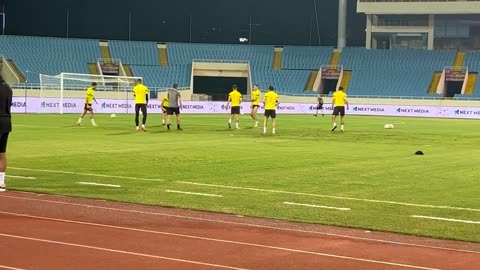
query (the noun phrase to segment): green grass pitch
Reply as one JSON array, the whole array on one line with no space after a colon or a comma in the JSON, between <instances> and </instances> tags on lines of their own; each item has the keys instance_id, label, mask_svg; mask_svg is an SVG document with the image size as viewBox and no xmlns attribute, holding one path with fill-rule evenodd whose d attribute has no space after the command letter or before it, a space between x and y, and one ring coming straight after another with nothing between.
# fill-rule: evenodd
<instances>
[{"instance_id":1,"label":"green grass pitch","mask_svg":"<svg viewBox=\"0 0 480 270\"><path fill-rule=\"evenodd\" d=\"M346 132L330 132L330 116L314 118L310 115L278 116L277 135L262 135L262 128L253 128L253 123L246 114L241 116L241 130L227 130L227 115L183 115L182 131L167 131L160 124L160 115L150 115L148 121L149 133L134 132L133 115L118 115L114 120L108 115L97 115L98 128L93 128L86 117L82 127L75 126L78 115L13 115L14 130L9 139L7 181L8 189L29 191L221 212L241 215L387 231L434 237L480 242L480 126L476 120L431 119L346 116ZM77 182L120 185L119 189L112 187L81 185ZM458 220L454 221L417 218L413 215ZM284 202L329 207L333 209L288 204ZM382 128L387 123L394 123L395 129L389 130ZM423 150L425 156L414 156L416 150ZM206 196L176 192L184 192L219 195ZM350 208L344 212L333 208Z\"/></svg>"}]
</instances>

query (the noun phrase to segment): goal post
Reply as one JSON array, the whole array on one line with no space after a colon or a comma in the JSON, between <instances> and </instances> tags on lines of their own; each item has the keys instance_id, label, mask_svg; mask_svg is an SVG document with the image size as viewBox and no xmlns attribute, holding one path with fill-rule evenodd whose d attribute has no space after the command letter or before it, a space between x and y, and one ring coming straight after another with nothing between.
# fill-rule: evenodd
<instances>
[{"instance_id":1,"label":"goal post","mask_svg":"<svg viewBox=\"0 0 480 270\"><path fill-rule=\"evenodd\" d=\"M93 83L97 83L97 91L108 92L112 92L112 95L121 93L125 93L124 98L127 100L137 79L142 79L142 77L114 76L72 73L62 73L57 75L50 75L40 74L40 98L58 98L58 103L59 113L63 115L64 109L64 100L66 97L73 98L85 98L84 90L88 87Z\"/></svg>"}]
</instances>

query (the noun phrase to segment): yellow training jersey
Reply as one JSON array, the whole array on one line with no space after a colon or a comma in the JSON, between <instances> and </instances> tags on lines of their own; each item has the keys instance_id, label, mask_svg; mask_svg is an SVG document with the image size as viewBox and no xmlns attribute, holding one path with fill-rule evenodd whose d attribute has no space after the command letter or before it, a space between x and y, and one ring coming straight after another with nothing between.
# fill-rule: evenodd
<instances>
[{"instance_id":1,"label":"yellow training jersey","mask_svg":"<svg viewBox=\"0 0 480 270\"><path fill-rule=\"evenodd\" d=\"M232 107L236 107L240 106L241 101L242 97L241 93L236 90L234 90L229 93L229 100L231 101L231 105Z\"/></svg>"},{"instance_id":2,"label":"yellow training jersey","mask_svg":"<svg viewBox=\"0 0 480 270\"><path fill-rule=\"evenodd\" d=\"M137 84L133 89L133 91L135 99L135 104L146 104L147 102L148 89L145 85L141 84Z\"/></svg>"},{"instance_id":3,"label":"yellow training jersey","mask_svg":"<svg viewBox=\"0 0 480 270\"><path fill-rule=\"evenodd\" d=\"M273 91L270 91L266 93L264 97L265 106L265 110L275 110L276 108L276 106L279 100L279 98L278 94Z\"/></svg>"},{"instance_id":4,"label":"yellow training jersey","mask_svg":"<svg viewBox=\"0 0 480 270\"><path fill-rule=\"evenodd\" d=\"M261 91L257 89L257 90L252 91L251 96L252 101L252 105L260 105L260 101Z\"/></svg>"},{"instance_id":5,"label":"yellow training jersey","mask_svg":"<svg viewBox=\"0 0 480 270\"><path fill-rule=\"evenodd\" d=\"M167 106L168 108L169 102L168 95L165 95L162 100L162 107L166 108Z\"/></svg>"},{"instance_id":6,"label":"yellow training jersey","mask_svg":"<svg viewBox=\"0 0 480 270\"><path fill-rule=\"evenodd\" d=\"M91 104L94 98L94 88L92 87L90 87L86 89L86 93L85 104Z\"/></svg>"},{"instance_id":7,"label":"yellow training jersey","mask_svg":"<svg viewBox=\"0 0 480 270\"><path fill-rule=\"evenodd\" d=\"M339 90L338 90L333 94L334 106L335 107L341 107L345 106L346 101L347 97L347 96L343 91Z\"/></svg>"}]
</instances>

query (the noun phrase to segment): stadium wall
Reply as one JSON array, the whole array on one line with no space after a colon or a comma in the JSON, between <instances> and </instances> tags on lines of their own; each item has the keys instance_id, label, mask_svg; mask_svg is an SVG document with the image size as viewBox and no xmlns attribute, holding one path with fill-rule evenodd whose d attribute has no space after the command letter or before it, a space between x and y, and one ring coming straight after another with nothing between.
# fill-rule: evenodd
<instances>
[{"instance_id":1,"label":"stadium wall","mask_svg":"<svg viewBox=\"0 0 480 270\"><path fill-rule=\"evenodd\" d=\"M480 119L480 101L456 100L397 99L351 98L349 115L412 117L448 118L469 119ZM22 89L15 89L12 109L12 113L77 113L82 110L84 101L83 91L66 91L62 102L59 97L59 91L43 91L42 97L39 96L40 91L36 90L26 91ZM132 113L134 105L129 92L114 93L110 92L104 92L96 95L98 103L94 104L94 108L97 113ZM309 97L297 98L294 103L289 96L281 96L281 104L277 107L278 114L312 114L317 111L315 97ZM229 108L225 107L225 101L216 102L208 101L193 101L185 100L183 103L182 112L196 114L227 113ZM149 112L155 114L161 113L161 100L153 99L148 104ZM320 113L332 114L331 98L325 98L324 110ZM241 107L241 114L248 114L250 110L250 102L244 102ZM189 96L190 91L183 91L183 97ZM161 93L157 97L162 98L165 93ZM258 112L263 113L263 107ZM28 92L33 92L31 96Z\"/></svg>"}]
</instances>

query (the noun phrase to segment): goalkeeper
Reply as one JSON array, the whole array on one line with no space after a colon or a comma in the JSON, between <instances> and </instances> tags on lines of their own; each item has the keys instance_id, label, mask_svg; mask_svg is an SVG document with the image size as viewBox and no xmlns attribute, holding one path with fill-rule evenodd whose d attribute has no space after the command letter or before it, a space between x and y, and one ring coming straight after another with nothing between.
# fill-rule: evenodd
<instances>
[{"instance_id":1,"label":"goalkeeper","mask_svg":"<svg viewBox=\"0 0 480 270\"><path fill-rule=\"evenodd\" d=\"M135 87L133 89L133 93L135 101L135 117L136 131L140 131L141 130L145 132L148 130L146 130L147 110L148 96L149 92L147 87L143 84L141 79L137 79ZM139 116L141 110L143 116L141 129L139 126Z\"/></svg>"}]
</instances>

